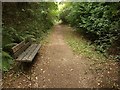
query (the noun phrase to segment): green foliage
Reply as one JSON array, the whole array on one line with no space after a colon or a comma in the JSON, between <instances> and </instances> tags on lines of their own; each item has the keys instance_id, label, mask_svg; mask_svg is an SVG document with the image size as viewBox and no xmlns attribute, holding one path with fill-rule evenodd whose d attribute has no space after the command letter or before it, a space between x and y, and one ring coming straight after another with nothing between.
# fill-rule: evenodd
<instances>
[{"instance_id":1,"label":"green foliage","mask_svg":"<svg viewBox=\"0 0 120 90\"><path fill-rule=\"evenodd\" d=\"M2 32L3 36L3 42L2 43L4 48L5 45L10 43L13 42L17 43L21 41L22 39L21 35L20 37L19 35L16 30L17 29L15 29L12 27L7 27L3 26L3 34Z\"/></svg>"},{"instance_id":2,"label":"green foliage","mask_svg":"<svg viewBox=\"0 0 120 90\"><path fill-rule=\"evenodd\" d=\"M108 3L107 2L99 3L95 2L97 3L87 2L88 3L81 2L83 3L72 3L68 5L68 3L65 7L63 11L62 11L60 16L63 22L67 22L68 23L72 26L76 27L78 31L79 30L82 30L83 34L86 36L96 44L96 50L98 50L104 53L112 54L117 56L120 55L120 40L119 42L120 38L120 11L119 6L120 8L120 3L112 3L114 2Z\"/></svg>"},{"instance_id":3,"label":"green foliage","mask_svg":"<svg viewBox=\"0 0 120 90\"><path fill-rule=\"evenodd\" d=\"M2 19L3 23L3 41L2 45L3 51L7 52L7 54L5 53L2 55L6 54L8 58L4 57L3 55L3 66L6 65L7 61L9 64L9 60L11 60L10 56L8 55L11 55L11 47L17 43L21 42L23 39L30 38L34 41L36 42L40 42L41 39L43 39L43 37L48 31L52 26L54 23L54 22L56 15L55 11L57 10L57 5L55 3L51 2L50 3L44 2L37 3L36 1L35 3L29 2L16 2L12 3L8 2L10 3L3 3L3 15ZM7 66L9 66L8 64ZM5 70L7 70L6 68ZM8 59L8 62L7 60Z\"/></svg>"},{"instance_id":4,"label":"green foliage","mask_svg":"<svg viewBox=\"0 0 120 90\"><path fill-rule=\"evenodd\" d=\"M18 43L8 43L10 44L7 44L3 47L3 51L8 52L9 52L10 55L12 55L12 51L11 51L13 46L14 46Z\"/></svg>"},{"instance_id":5,"label":"green foliage","mask_svg":"<svg viewBox=\"0 0 120 90\"><path fill-rule=\"evenodd\" d=\"M13 63L13 59L12 58L8 53L3 51L2 54L2 70L4 71L8 71L9 70L12 63Z\"/></svg>"},{"instance_id":6,"label":"green foliage","mask_svg":"<svg viewBox=\"0 0 120 90\"><path fill-rule=\"evenodd\" d=\"M76 31L71 31L64 34L68 34L64 37L66 37L67 42L71 47L73 50L75 52L81 55L90 59L91 60L97 61L96 60L99 62L105 62L103 61L107 59L102 55L104 54L99 53L101 52L95 51L94 52L95 46L90 44L90 41L86 41L83 37L83 36L80 35L79 37Z\"/></svg>"}]
</instances>

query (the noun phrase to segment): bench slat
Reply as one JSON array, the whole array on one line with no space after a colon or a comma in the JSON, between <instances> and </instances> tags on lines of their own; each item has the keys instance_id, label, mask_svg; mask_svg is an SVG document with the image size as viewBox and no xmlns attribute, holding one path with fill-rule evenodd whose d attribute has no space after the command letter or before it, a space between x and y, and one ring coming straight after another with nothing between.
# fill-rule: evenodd
<instances>
[{"instance_id":1,"label":"bench slat","mask_svg":"<svg viewBox=\"0 0 120 90\"><path fill-rule=\"evenodd\" d=\"M13 53L14 53L19 50L19 49L25 45L25 41L22 41L22 42L13 47L12 46Z\"/></svg>"},{"instance_id":2,"label":"bench slat","mask_svg":"<svg viewBox=\"0 0 120 90\"><path fill-rule=\"evenodd\" d=\"M32 44L31 46L26 49L26 51L25 51L20 55L19 56L19 57L15 60L20 61L26 56L24 55L27 55L31 49L34 45Z\"/></svg>"},{"instance_id":3,"label":"bench slat","mask_svg":"<svg viewBox=\"0 0 120 90\"><path fill-rule=\"evenodd\" d=\"M28 54L21 60L24 61L28 61L28 59L31 54L31 52L32 54L35 49L36 49L37 45L38 44L32 44L33 46L30 50Z\"/></svg>"},{"instance_id":4,"label":"bench slat","mask_svg":"<svg viewBox=\"0 0 120 90\"><path fill-rule=\"evenodd\" d=\"M33 52L33 54L32 52L28 59L29 61L33 61L31 60L33 59L40 48L41 46L39 43L36 48Z\"/></svg>"},{"instance_id":5,"label":"bench slat","mask_svg":"<svg viewBox=\"0 0 120 90\"><path fill-rule=\"evenodd\" d=\"M13 50L14 58L17 60L15 61L27 62L31 62L34 58L40 48L41 45L39 44L32 44L32 40L29 38L27 38L25 42L25 40L16 45L17 46L12 47L12 52Z\"/></svg>"},{"instance_id":6,"label":"bench slat","mask_svg":"<svg viewBox=\"0 0 120 90\"><path fill-rule=\"evenodd\" d=\"M14 57L17 58L21 53L22 55L22 51L23 53L31 44L32 43L28 42L26 44L14 53Z\"/></svg>"}]
</instances>

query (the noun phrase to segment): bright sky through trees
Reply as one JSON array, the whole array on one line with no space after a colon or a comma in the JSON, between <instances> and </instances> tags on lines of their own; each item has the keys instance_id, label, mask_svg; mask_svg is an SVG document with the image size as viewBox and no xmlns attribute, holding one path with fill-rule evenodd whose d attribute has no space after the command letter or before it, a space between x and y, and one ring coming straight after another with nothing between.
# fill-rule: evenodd
<instances>
[{"instance_id":1,"label":"bright sky through trees","mask_svg":"<svg viewBox=\"0 0 120 90\"><path fill-rule=\"evenodd\" d=\"M63 0L56 0L57 2L61 2Z\"/></svg>"}]
</instances>

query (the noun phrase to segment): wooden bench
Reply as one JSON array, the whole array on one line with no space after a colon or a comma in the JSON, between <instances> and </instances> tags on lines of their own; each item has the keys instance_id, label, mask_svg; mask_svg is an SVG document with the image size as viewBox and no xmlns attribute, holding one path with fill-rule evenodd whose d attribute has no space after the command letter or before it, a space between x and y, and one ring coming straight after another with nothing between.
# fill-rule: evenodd
<instances>
[{"instance_id":1,"label":"wooden bench","mask_svg":"<svg viewBox=\"0 0 120 90\"><path fill-rule=\"evenodd\" d=\"M32 40L30 39L29 38L26 42L25 40L16 45L17 46L12 47L12 49L13 55L16 61L27 62L32 62L32 61L39 50L41 46L40 44L32 44Z\"/></svg>"}]
</instances>

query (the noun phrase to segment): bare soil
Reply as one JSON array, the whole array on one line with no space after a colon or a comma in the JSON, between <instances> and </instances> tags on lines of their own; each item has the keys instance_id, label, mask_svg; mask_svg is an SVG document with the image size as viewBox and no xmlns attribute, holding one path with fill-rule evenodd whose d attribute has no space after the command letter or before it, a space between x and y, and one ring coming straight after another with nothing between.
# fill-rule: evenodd
<instances>
[{"instance_id":1,"label":"bare soil","mask_svg":"<svg viewBox=\"0 0 120 90\"><path fill-rule=\"evenodd\" d=\"M99 72L95 72L96 65L92 66L94 67L92 71L90 62L92 62L87 58L80 55L74 54L70 46L68 45L67 44L65 40L65 34L63 34L69 30L70 31L71 31L68 26L62 25L55 25L53 28L53 32L49 35L48 39L49 43L47 43L44 45L42 45L42 47L32 63L24 63L22 71L14 70L9 71L4 77L3 80L3 87L6 88L101 88L99 87L109 88L114 87L114 88L118 87L119 83L118 72L118 63L112 62L113 61L108 61L108 63L104 63L98 67L100 67L100 68Z\"/></svg>"}]
</instances>

